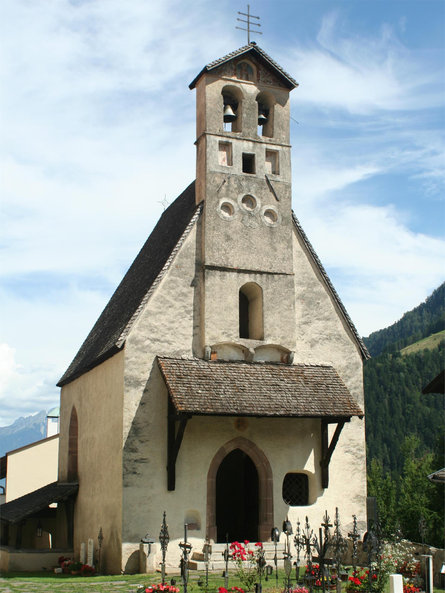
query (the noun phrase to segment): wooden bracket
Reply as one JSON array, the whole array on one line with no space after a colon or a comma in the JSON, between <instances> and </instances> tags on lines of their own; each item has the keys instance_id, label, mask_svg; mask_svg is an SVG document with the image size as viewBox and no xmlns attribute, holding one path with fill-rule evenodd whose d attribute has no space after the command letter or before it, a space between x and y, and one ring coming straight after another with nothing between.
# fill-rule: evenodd
<instances>
[{"instance_id":1,"label":"wooden bracket","mask_svg":"<svg viewBox=\"0 0 445 593\"><path fill-rule=\"evenodd\" d=\"M329 464L333 453L336 446L345 423L350 421L350 418L329 418L327 419L322 419L321 424L321 459L320 463L321 467L322 488L328 488L329 482ZM329 445L328 426L333 423L338 423Z\"/></svg>"},{"instance_id":2,"label":"wooden bracket","mask_svg":"<svg viewBox=\"0 0 445 593\"><path fill-rule=\"evenodd\" d=\"M167 486L169 491L174 491L175 489L176 474L175 470L176 462L183 438L185 429L190 416L191 415L177 414L170 398L169 397L168 406L167 431ZM179 421L178 429L176 431L176 422Z\"/></svg>"}]
</instances>

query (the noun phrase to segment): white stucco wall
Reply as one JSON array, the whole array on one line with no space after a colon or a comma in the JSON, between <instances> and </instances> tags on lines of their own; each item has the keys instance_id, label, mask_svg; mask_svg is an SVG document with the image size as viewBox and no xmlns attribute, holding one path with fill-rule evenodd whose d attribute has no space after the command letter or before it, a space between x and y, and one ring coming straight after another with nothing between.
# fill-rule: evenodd
<instances>
[{"instance_id":1,"label":"white stucco wall","mask_svg":"<svg viewBox=\"0 0 445 593\"><path fill-rule=\"evenodd\" d=\"M193 280L196 276L195 256L200 234L196 226L186 240L167 274L151 298L128 338L126 345L123 451L124 482L123 497L123 569L131 570L138 560L139 539L148 532L157 539L164 509L167 513L170 533L169 560L175 567L180 556L177 544L182 537L184 520L191 513L200 518L201 530L190 532L190 537L204 539L206 534L207 474L211 460L222 445L237 436L249 439L264 452L273 469L274 522L279 527L286 516L294 523L307 515L314 525L318 525L326 509L332 517L339 506L342 525L347 528L354 514L364 523L366 500L364 421L354 418L343 430L330 464L330 484L328 489L322 490L320 468L321 440L319 419L247 419L247 427L242 431L236 428L235 418L194 417L188 422L176 465L176 489L172 492L167 491L167 391L155 361L155 355L191 357L193 353L193 340L202 310L199 304L201 292ZM327 291L320 274L313 266L303 245L294 233L292 248L295 273L293 279L296 295L295 310L291 302L289 309L294 314L293 325L281 311L286 308L286 303L280 303L281 308L271 307L275 295L272 290L265 303L265 310L277 326L273 335L275 342L278 329L288 327L286 347L295 350L295 363L329 364L335 367L353 396L363 407L362 368L361 355L349 329L340 316L335 303ZM281 491L284 475L292 470L308 473L310 485L310 506L289 508L283 501ZM220 324L232 314L224 311L214 323ZM154 545L151 562L159 560L160 551ZM224 287L228 293L231 289L230 278Z\"/></svg>"}]
</instances>

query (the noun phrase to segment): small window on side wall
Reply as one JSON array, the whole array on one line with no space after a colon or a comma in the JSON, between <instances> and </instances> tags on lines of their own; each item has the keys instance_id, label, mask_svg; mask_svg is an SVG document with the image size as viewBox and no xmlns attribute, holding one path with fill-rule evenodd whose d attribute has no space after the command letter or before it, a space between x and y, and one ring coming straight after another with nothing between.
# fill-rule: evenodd
<instances>
[{"instance_id":1,"label":"small window on side wall","mask_svg":"<svg viewBox=\"0 0 445 593\"><path fill-rule=\"evenodd\" d=\"M287 473L283 481L282 492L283 501L290 506L307 506L309 503L309 483L307 474L301 473Z\"/></svg>"},{"instance_id":2,"label":"small window on side wall","mask_svg":"<svg viewBox=\"0 0 445 593\"><path fill-rule=\"evenodd\" d=\"M223 166L233 166L232 151L232 144L229 142L219 142L218 156L219 164Z\"/></svg>"},{"instance_id":3,"label":"small window on side wall","mask_svg":"<svg viewBox=\"0 0 445 593\"><path fill-rule=\"evenodd\" d=\"M279 175L279 165L278 152L273 150L266 150L265 155L265 169L266 173L270 174Z\"/></svg>"},{"instance_id":4,"label":"small window on side wall","mask_svg":"<svg viewBox=\"0 0 445 593\"><path fill-rule=\"evenodd\" d=\"M255 155L253 154L247 153L243 153L242 156L242 171L245 173L251 174L255 174Z\"/></svg>"}]
</instances>

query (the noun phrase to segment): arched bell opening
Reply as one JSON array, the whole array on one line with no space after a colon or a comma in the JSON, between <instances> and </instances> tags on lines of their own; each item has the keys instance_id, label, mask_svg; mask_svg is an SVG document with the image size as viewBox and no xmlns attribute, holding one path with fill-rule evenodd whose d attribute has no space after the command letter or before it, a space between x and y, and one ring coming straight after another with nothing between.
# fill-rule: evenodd
<instances>
[{"instance_id":1,"label":"arched bell opening","mask_svg":"<svg viewBox=\"0 0 445 593\"><path fill-rule=\"evenodd\" d=\"M223 131L238 132L242 131L242 108L243 96L241 90L236 87L231 86L227 86L222 89L223 109Z\"/></svg>"},{"instance_id":2,"label":"arched bell opening","mask_svg":"<svg viewBox=\"0 0 445 593\"><path fill-rule=\"evenodd\" d=\"M261 92L256 96L257 106L258 128L258 136L273 137L274 128L273 124L274 116L274 110L275 98L269 92Z\"/></svg>"},{"instance_id":3,"label":"arched bell opening","mask_svg":"<svg viewBox=\"0 0 445 593\"><path fill-rule=\"evenodd\" d=\"M243 285L239 291L239 337L247 339L264 340L263 310L263 292L260 286L252 281Z\"/></svg>"}]
</instances>

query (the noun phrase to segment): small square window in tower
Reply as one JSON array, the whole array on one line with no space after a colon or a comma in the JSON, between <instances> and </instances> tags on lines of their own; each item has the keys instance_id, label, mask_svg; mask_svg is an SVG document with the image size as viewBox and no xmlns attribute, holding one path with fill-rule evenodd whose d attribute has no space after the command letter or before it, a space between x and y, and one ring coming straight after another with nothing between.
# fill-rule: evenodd
<instances>
[{"instance_id":1,"label":"small square window in tower","mask_svg":"<svg viewBox=\"0 0 445 593\"><path fill-rule=\"evenodd\" d=\"M266 174L279 175L279 158L278 151L270 150L266 150L265 157L265 170Z\"/></svg>"},{"instance_id":2,"label":"small square window in tower","mask_svg":"<svg viewBox=\"0 0 445 593\"><path fill-rule=\"evenodd\" d=\"M243 173L254 174L255 174L255 155L253 154L247 153L243 153L242 156L242 169Z\"/></svg>"},{"instance_id":3,"label":"small square window in tower","mask_svg":"<svg viewBox=\"0 0 445 593\"><path fill-rule=\"evenodd\" d=\"M309 486L307 474L301 473L287 473L283 481L282 492L283 501L290 506L305 506L309 504Z\"/></svg>"},{"instance_id":4,"label":"small square window in tower","mask_svg":"<svg viewBox=\"0 0 445 593\"><path fill-rule=\"evenodd\" d=\"M232 144L229 142L219 142L218 157L218 161L220 165L225 166L233 166L232 151Z\"/></svg>"}]
</instances>

